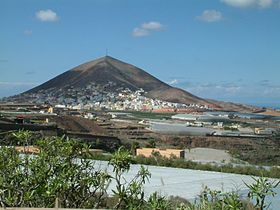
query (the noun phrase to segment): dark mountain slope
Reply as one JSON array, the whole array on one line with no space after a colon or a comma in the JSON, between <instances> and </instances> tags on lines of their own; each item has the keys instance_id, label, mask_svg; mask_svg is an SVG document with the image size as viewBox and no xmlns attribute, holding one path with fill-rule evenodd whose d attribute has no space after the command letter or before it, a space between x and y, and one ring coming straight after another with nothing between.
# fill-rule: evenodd
<instances>
[{"instance_id":1,"label":"dark mountain slope","mask_svg":"<svg viewBox=\"0 0 280 210\"><path fill-rule=\"evenodd\" d=\"M33 93L37 92L41 90L51 89L65 89L68 87L83 87L90 83L101 84L105 85L109 82L114 82L117 86L126 87L132 90L136 90L141 88L147 92L147 96L150 97L172 102L206 104L208 105L212 103L193 95L188 92L171 86L159 80L153 76L141 69L135 66L126 63L108 56L106 56L96 60L85 63L65 72L58 76L26 92L27 93Z\"/></svg>"}]
</instances>

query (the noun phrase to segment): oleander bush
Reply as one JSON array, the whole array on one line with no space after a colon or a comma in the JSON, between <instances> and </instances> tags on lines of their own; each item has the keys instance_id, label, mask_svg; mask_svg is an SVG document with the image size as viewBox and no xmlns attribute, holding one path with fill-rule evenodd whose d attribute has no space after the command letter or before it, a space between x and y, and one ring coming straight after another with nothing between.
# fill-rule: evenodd
<instances>
[{"instance_id":1,"label":"oleander bush","mask_svg":"<svg viewBox=\"0 0 280 210\"><path fill-rule=\"evenodd\" d=\"M5 208L8 207L54 207L57 200L62 208L99 208L112 209L167 210L171 209L202 210L222 209L226 210L251 209L259 209L263 210L270 205L266 202L266 197L275 195L274 189L280 182L272 182L266 178L255 178L255 183L248 185L249 191L248 195L246 199L242 198L235 192L225 193L218 191L214 191L204 188L196 203L191 203L181 198L175 197L168 198L161 195L156 192L147 197L144 192L144 184L149 181L151 174L143 165L131 180L125 179L125 174L130 170L131 164L135 163L135 160L127 150L121 147L108 160L108 164L112 169L111 173L95 165L89 152L89 147L79 142L62 137L34 139L29 131L19 131L13 134L13 145L17 144L24 146L24 150L20 152L13 146L1 146L0 151L0 206ZM185 162L179 159L165 159L159 155L155 157L141 160L145 164L153 164L174 166L174 161L176 161L176 167L185 167ZM31 143L39 149L31 155L28 147ZM113 182L115 186L110 191L108 187ZM186 162L193 167L198 167L193 163ZM206 169L211 170L210 166L205 165ZM256 200L254 204L250 201Z\"/></svg>"}]
</instances>

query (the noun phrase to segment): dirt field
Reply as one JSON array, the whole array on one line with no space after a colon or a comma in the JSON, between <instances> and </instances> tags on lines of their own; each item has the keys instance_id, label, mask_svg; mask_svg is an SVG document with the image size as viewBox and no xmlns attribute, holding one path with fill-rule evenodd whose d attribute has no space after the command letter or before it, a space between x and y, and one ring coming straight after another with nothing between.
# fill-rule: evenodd
<instances>
[{"instance_id":1,"label":"dirt field","mask_svg":"<svg viewBox=\"0 0 280 210\"><path fill-rule=\"evenodd\" d=\"M56 122L58 126L58 127L69 131L78 132L84 132L98 135L107 133L106 132L106 131L95 123L94 121L87 119L79 117L71 116L55 116L51 118L52 123L53 122Z\"/></svg>"},{"instance_id":2,"label":"dirt field","mask_svg":"<svg viewBox=\"0 0 280 210\"><path fill-rule=\"evenodd\" d=\"M220 150L208 148L192 148L194 149L186 150L185 151L185 159L188 160L205 163L211 162L220 163L230 163L232 159L231 155L226 151L224 150Z\"/></svg>"},{"instance_id":3,"label":"dirt field","mask_svg":"<svg viewBox=\"0 0 280 210\"><path fill-rule=\"evenodd\" d=\"M280 111L272 110L267 110L264 112L258 113L260 114L267 115L276 116L280 116Z\"/></svg>"}]
</instances>

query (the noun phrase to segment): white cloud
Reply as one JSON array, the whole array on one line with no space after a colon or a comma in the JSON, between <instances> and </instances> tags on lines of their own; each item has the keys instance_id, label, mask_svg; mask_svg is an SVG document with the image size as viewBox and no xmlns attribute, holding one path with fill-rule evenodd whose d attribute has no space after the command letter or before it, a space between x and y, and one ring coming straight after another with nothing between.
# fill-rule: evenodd
<instances>
[{"instance_id":1,"label":"white cloud","mask_svg":"<svg viewBox=\"0 0 280 210\"><path fill-rule=\"evenodd\" d=\"M59 18L57 14L53 11L49 9L45 10L41 10L36 12L36 15L37 19L41 20L39 21L48 22L54 22L58 20Z\"/></svg>"},{"instance_id":2,"label":"white cloud","mask_svg":"<svg viewBox=\"0 0 280 210\"><path fill-rule=\"evenodd\" d=\"M141 37L148 36L152 33L151 32L155 31L159 31L159 30L163 29L163 25L159 22L154 21L150 21L150 22L143 23L140 27L137 27L133 29L132 35L135 37Z\"/></svg>"},{"instance_id":3,"label":"white cloud","mask_svg":"<svg viewBox=\"0 0 280 210\"><path fill-rule=\"evenodd\" d=\"M202 11L204 12L199 16L196 18L202 21L209 22L217 22L222 20L223 18L223 16L221 12L216 10L204 10L206 11Z\"/></svg>"},{"instance_id":4,"label":"white cloud","mask_svg":"<svg viewBox=\"0 0 280 210\"><path fill-rule=\"evenodd\" d=\"M223 2L231 6L238 7L245 7L252 6L255 2L257 0L221 0L221 2Z\"/></svg>"},{"instance_id":5,"label":"white cloud","mask_svg":"<svg viewBox=\"0 0 280 210\"><path fill-rule=\"evenodd\" d=\"M148 30L141 28L137 28L139 27L135 28L134 27L133 33L132 33L134 37L139 37L148 36L150 34Z\"/></svg>"},{"instance_id":6,"label":"white cloud","mask_svg":"<svg viewBox=\"0 0 280 210\"><path fill-rule=\"evenodd\" d=\"M255 6L262 8L266 8L270 7L273 3L273 0L220 0L220 1L225 3L231 6L236 7L242 8L251 7L257 7Z\"/></svg>"},{"instance_id":7,"label":"white cloud","mask_svg":"<svg viewBox=\"0 0 280 210\"><path fill-rule=\"evenodd\" d=\"M179 81L176 79L174 79L170 81L169 80L168 84L173 85L179 84Z\"/></svg>"},{"instance_id":8,"label":"white cloud","mask_svg":"<svg viewBox=\"0 0 280 210\"><path fill-rule=\"evenodd\" d=\"M259 0L258 3L258 5L262 8L266 8L271 6L273 2L272 0Z\"/></svg>"},{"instance_id":9,"label":"white cloud","mask_svg":"<svg viewBox=\"0 0 280 210\"><path fill-rule=\"evenodd\" d=\"M246 92L244 87L240 85L231 84L213 83L205 83L207 84L200 83L196 83L188 86L182 87L184 89L196 95L207 98L211 98L216 99L220 97L232 97L237 96Z\"/></svg>"},{"instance_id":10,"label":"white cloud","mask_svg":"<svg viewBox=\"0 0 280 210\"><path fill-rule=\"evenodd\" d=\"M0 98L3 97L5 97L21 93L22 92L34 87L40 84L41 83L33 82L6 82L0 81Z\"/></svg>"},{"instance_id":11,"label":"white cloud","mask_svg":"<svg viewBox=\"0 0 280 210\"><path fill-rule=\"evenodd\" d=\"M8 88L8 86L12 87L10 86L27 86L34 85L38 85L41 83L35 82L6 82L0 81L0 85L1 87L4 86L2 87L7 86Z\"/></svg>"},{"instance_id":12,"label":"white cloud","mask_svg":"<svg viewBox=\"0 0 280 210\"><path fill-rule=\"evenodd\" d=\"M33 30L27 29L25 31L24 29L24 33L23 31L24 35L30 36L31 35L32 35L33 32L31 31Z\"/></svg>"},{"instance_id":13,"label":"white cloud","mask_svg":"<svg viewBox=\"0 0 280 210\"><path fill-rule=\"evenodd\" d=\"M161 23L154 21L149 21L151 22L144 23L143 22L142 27L143 29L152 30L159 30L163 28L163 25Z\"/></svg>"},{"instance_id":14,"label":"white cloud","mask_svg":"<svg viewBox=\"0 0 280 210\"><path fill-rule=\"evenodd\" d=\"M217 99L222 98L234 98L238 97L243 98L264 98L262 99L269 98L280 98L280 85L271 83L269 80L263 80L258 82L245 82L247 81L239 82L217 82L207 83L195 82L197 83L189 82L179 82L177 86L190 92L201 97Z\"/></svg>"}]
</instances>

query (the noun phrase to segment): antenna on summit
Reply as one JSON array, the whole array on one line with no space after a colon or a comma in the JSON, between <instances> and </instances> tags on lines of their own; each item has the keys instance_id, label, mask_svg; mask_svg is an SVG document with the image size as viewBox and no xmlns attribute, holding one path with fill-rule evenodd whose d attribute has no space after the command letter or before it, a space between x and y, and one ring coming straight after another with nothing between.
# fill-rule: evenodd
<instances>
[{"instance_id":1,"label":"antenna on summit","mask_svg":"<svg viewBox=\"0 0 280 210\"><path fill-rule=\"evenodd\" d=\"M108 49L106 47L106 54L104 55L108 56Z\"/></svg>"}]
</instances>

